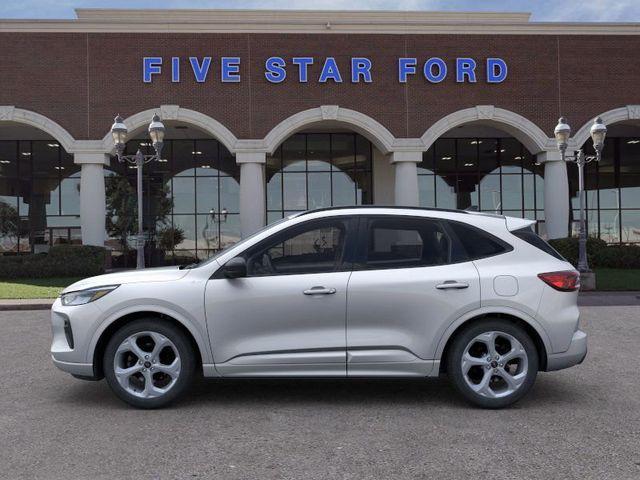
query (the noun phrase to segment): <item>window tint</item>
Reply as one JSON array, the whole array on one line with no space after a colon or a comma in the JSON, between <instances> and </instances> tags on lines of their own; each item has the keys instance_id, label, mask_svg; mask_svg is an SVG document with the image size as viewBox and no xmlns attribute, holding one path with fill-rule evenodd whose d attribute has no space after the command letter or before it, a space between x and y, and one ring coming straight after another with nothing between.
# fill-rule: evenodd
<instances>
[{"instance_id":1,"label":"window tint","mask_svg":"<svg viewBox=\"0 0 640 480\"><path fill-rule=\"evenodd\" d=\"M512 234L537 248L554 257L560 260L566 261L566 259L550 245L540 237L536 234L532 227L526 227L521 229L513 231Z\"/></svg>"},{"instance_id":2,"label":"window tint","mask_svg":"<svg viewBox=\"0 0 640 480\"><path fill-rule=\"evenodd\" d=\"M486 232L478 228L458 222L447 222L457 237L467 254L469 260L479 259L500 254L512 249L509 245Z\"/></svg>"},{"instance_id":3,"label":"window tint","mask_svg":"<svg viewBox=\"0 0 640 480\"><path fill-rule=\"evenodd\" d=\"M342 266L343 257L347 227L344 221L337 220L322 223L314 222L309 225L290 229L281 234L274 241L260 247L254 252L250 253L247 262L249 276L279 275L331 272L339 270Z\"/></svg>"},{"instance_id":4,"label":"window tint","mask_svg":"<svg viewBox=\"0 0 640 480\"><path fill-rule=\"evenodd\" d=\"M402 268L448 264L450 258L451 242L439 222L427 219L412 219L394 218L392 219L374 219L370 220L367 233L367 248L365 262L367 267L372 269L393 268Z\"/></svg>"}]
</instances>

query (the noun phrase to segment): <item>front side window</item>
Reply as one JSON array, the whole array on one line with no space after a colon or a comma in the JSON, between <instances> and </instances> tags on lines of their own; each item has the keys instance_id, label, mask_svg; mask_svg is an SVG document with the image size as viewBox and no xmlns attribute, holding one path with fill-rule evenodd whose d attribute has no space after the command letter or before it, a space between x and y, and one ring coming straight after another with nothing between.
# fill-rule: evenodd
<instances>
[{"instance_id":1,"label":"front side window","mask_svg":"<svg viewBox=\"0 0 640 480\"><path fill-rule=\"evenodd\" d=\"M276 235L277 239L269 240L247 254L247 268L249 276L260 276L302 274L331 272L341 270L343 265L347 227L346 222L341 220L324 222L313 222L309 225L297 226Z\"/></svg>"},{"instance_id":2,"label":"front side window","mask_svg":"<svg viewBox=\"0 0 640 480\"><path fill-rule=\"evenodd\" d=\"M371 269L404 268L441 265L449 263L451 255L451 242L438 220L420 219L390 218L392 219L370 219L367 234L367 247L365 257L365 267Z\"/></svg>"}]
</instances>

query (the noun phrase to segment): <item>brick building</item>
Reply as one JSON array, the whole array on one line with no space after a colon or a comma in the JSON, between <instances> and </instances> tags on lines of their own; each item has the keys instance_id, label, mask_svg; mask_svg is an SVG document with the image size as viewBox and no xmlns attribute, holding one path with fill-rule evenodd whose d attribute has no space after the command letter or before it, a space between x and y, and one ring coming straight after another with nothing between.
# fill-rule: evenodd
<instances>
[{"instance_id":1,"label":"brick building","mask_svg":"<svg viewBox=\"0 0 640 480\"><path fill-rule=\"evenodd\" d=\"M181 228L185 239L173 249L176 255L202 258L266 224L291 212L331 205L396 204L449 208L466 208L537 219L540 234L561 238L577 230L577 173L575 165L562 163L552 133L559 116L566 116L574 131L569 148L590 150L589 127L598 115L609 128L602 161L587 168L588 232L611 243L640 243L640 63L634 58L640 49L640 24L530 23L528 14L506 13L359 12L180 10L77 10L77 20L0 20L0 174L1 252L38 252L58 243L108 244L116 257L123 246L104 229L110 183L125 177L135 186L136 169L117 162L109 130L115 115L120 113L129 129L128 151L150 150L146 127L155 112L168 127L162 161L148 164L144 168L145 226L152 242L164 228ZM157 213L158 195L171 197L170 212Z\"/></svg>"}]
</instances>

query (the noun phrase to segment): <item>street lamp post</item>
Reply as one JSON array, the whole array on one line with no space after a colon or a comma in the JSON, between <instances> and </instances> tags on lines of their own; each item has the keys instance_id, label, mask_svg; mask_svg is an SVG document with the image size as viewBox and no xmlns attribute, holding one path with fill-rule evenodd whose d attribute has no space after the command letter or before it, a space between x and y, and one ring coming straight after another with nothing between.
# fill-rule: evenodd
<instances>
[{"instance_id":1,"label":"street lamp post","mask_svg":"<svg viewBox=\"0 0 640 480\"><path fill-rule=\"evenodd\" d=\"M584 169L585 165L593 161L599 162L600 161L607 129L600 117L596 118L590 130L591 137L596 155L585 155L582 149L572 154L567 154L566 151L568 146L571 130L565 118L561 117L554 131L557 144L562 156L562 160L576 163L578 170L579 202L580 208L579 231L579 249L578 270L582 273L586 273L590 272L587 255L587 237L585 211L586 207L586 200L584 186Z\"/></svg>"},{"instance_id":2,"label":"street lamp post","mask_svg":"<svg viewBox=\"0 0 640 480\"><path fill-rule=\"evenodd\" d=\"M114 141L117 157L119 162L126 162L134 165L137 170L137 199L138 221L138 233L136 239L137 260L136 265L137 270L145 267L144 252L143 213L143 191L142 172L144 164L154 160L160 160L163 144L165 132L165 128L158 115L154 114L148 130L155 152L153 155L144 155L139 148L135 155L125 155L124 152L128 130L122 118L118 115L115 119L111 129L112 136Z\"/></svg>"}]
</instances>

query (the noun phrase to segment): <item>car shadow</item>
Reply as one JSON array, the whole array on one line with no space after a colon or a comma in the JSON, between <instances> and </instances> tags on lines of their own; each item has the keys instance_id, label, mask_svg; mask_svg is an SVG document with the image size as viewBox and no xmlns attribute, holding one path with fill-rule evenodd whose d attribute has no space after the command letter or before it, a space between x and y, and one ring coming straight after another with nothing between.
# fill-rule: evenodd
<instances>
[{"instance_id":1,"label":"car shadow","mask_svg":"<svg viewBox=\"0 0 640 480\"><path fill-rule=\"evenodd\" d=\"M392 404L399 407L450 408L475 408L463 400L453 389L446 378L353 379L276 379L272 378L256 379L198 379L182 399L169 407L176 410L208 406L228 407L277 406L301 407L334 405L338 406L381 407ZM584 396L577 384L544 374L540 374L534 388L512 408L527 408L567 404L578 405L584 401ZM130 409L113 395L105 381L97 382L77 382L59 391L59 401L74 407L113 409Z\"/></svg>"}]
</instances>

